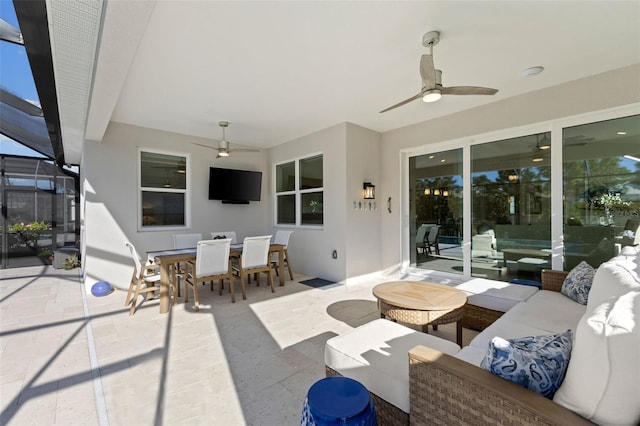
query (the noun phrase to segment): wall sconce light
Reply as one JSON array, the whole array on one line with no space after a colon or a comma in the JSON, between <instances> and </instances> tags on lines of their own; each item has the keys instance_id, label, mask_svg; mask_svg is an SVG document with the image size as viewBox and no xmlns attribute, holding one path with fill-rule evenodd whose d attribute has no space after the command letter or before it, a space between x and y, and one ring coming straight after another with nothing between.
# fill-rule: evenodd
<instances>
[{"instance_id":1,"label":"wall sconce light","mask_svg":"<svg viewBox=\"0 0 640 426\"><path fill-rule=\"evenodd\" d=\"M366 199L375 199L375 185L374 185L369 182L364 182L363 185L363 198Z\"/></svg>"}]
</instances>

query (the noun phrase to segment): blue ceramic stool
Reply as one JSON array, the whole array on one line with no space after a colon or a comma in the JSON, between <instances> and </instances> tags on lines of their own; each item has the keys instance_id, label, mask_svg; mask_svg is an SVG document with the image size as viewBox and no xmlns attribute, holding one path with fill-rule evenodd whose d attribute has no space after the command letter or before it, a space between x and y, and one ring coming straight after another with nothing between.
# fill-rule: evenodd
<instances>
[{"instance_id":1,"label":"blue ceramic stool","mask_svg":"<svg viewBox=\"0 0 640 426\"><path fill-rule=\"evenodd\" d=\"M322 379L313 384L309 390L303 408L301 420L301 425L308 426L341 426L345 425L362 426L378 426L373 402L367 389L362 384L355 380L340 376L335 376Z\"/></svg>"},{"instance_id":2,"label":"blue ceramic stool","mask_svg":"<svg viewBox=\"0 0 640 426\"><path fill-rule=\"evenodd\" d=\"M109 294L113 291L113 289L109 283L102 281L98 282L97 282L91 287L91 292L94 296L99 297L105 296Z\"/></svg>"}]
</instances>

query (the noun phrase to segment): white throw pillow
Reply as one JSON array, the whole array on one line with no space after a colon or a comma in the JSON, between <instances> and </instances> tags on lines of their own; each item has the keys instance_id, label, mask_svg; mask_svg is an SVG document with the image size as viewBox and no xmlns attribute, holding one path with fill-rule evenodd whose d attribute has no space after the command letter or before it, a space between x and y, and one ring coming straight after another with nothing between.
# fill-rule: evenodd
<instances>
[{"instance_id":1,"label":"white throw pillow","mask_svg":"<svg viewBox=\"0 0 640 426\"><path fill-rule=\"evenodd\" d=\"M554 397L555 402L599 424L616 425L636 425L640 423L640 278L638 274L640 258L620 256L601 265L597 270L589 296L586 312L578 324L571 358L564 381Z\"/></svg>"}]
</instances>

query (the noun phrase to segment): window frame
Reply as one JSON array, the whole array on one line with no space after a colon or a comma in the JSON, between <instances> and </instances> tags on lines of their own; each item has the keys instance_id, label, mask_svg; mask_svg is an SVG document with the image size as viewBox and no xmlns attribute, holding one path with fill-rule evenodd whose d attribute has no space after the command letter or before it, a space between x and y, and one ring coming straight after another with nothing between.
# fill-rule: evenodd
<instances>
[{"instance_id":1,"label":"window frame","mask_svg":"<svg viewBox=\"0 0 640 426\"><path fill-rule=\"evenodd\" d=\"M325 181L324 177L325 173L324 168L324 152L316 152L287 159L273 164L273 175L272 185L274 197L274 227L284 228L307 229L315 229L313 230L323 229L324 225L324 185ZM304 189L300 189L300 162L318 156L322 157L322 178L323 186L316 188ZM302 224L302 195L308 193L322 193L323 200L322 219L322 224ZM295 223L278 223L278 196L295 195ZM292 162L294 163L295 186L293 190L277 192L277 167Z\"/></svg>"},{"instance_id":2,"label":"window frame","mask_svg":"<svg viewBox=\"0 0 640 426\"><path fill-rule=\"evenodd\" d=\"M137 152L137 160L136 169L137 181L136 185L137 203L136 209L137 219L137 228L138 232L152 232L182 230L191 229L191 167L190 154L185 152L179 152L147 147L138 147ZM185 188L145 187L142 186L142 152L156 154L167 155L185 158ZM142 201L144 192L169 193L179 193L184 194L184 225L165 225L143 226L143 212Z\"/></svg>"}]
</instances>

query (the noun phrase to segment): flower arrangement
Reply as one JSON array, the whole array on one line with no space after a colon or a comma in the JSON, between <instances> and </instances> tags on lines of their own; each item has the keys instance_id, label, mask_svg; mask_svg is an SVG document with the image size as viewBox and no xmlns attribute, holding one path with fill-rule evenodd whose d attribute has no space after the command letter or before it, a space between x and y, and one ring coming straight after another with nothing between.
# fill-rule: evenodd
<instances>
[{"instance_id":1,"label":"flower arrangement","mask_svg":"<svg viewBox=\"0 0 640 426\"><path fill-rule=\"evenodd\" d=\"M605 193L598 197L594 201L595 205L603 208L608 214L624 212L628 211L631 207L631 202L622 199L619 193L614 194L610 193Z\"/></svg>"}]
</instances>

